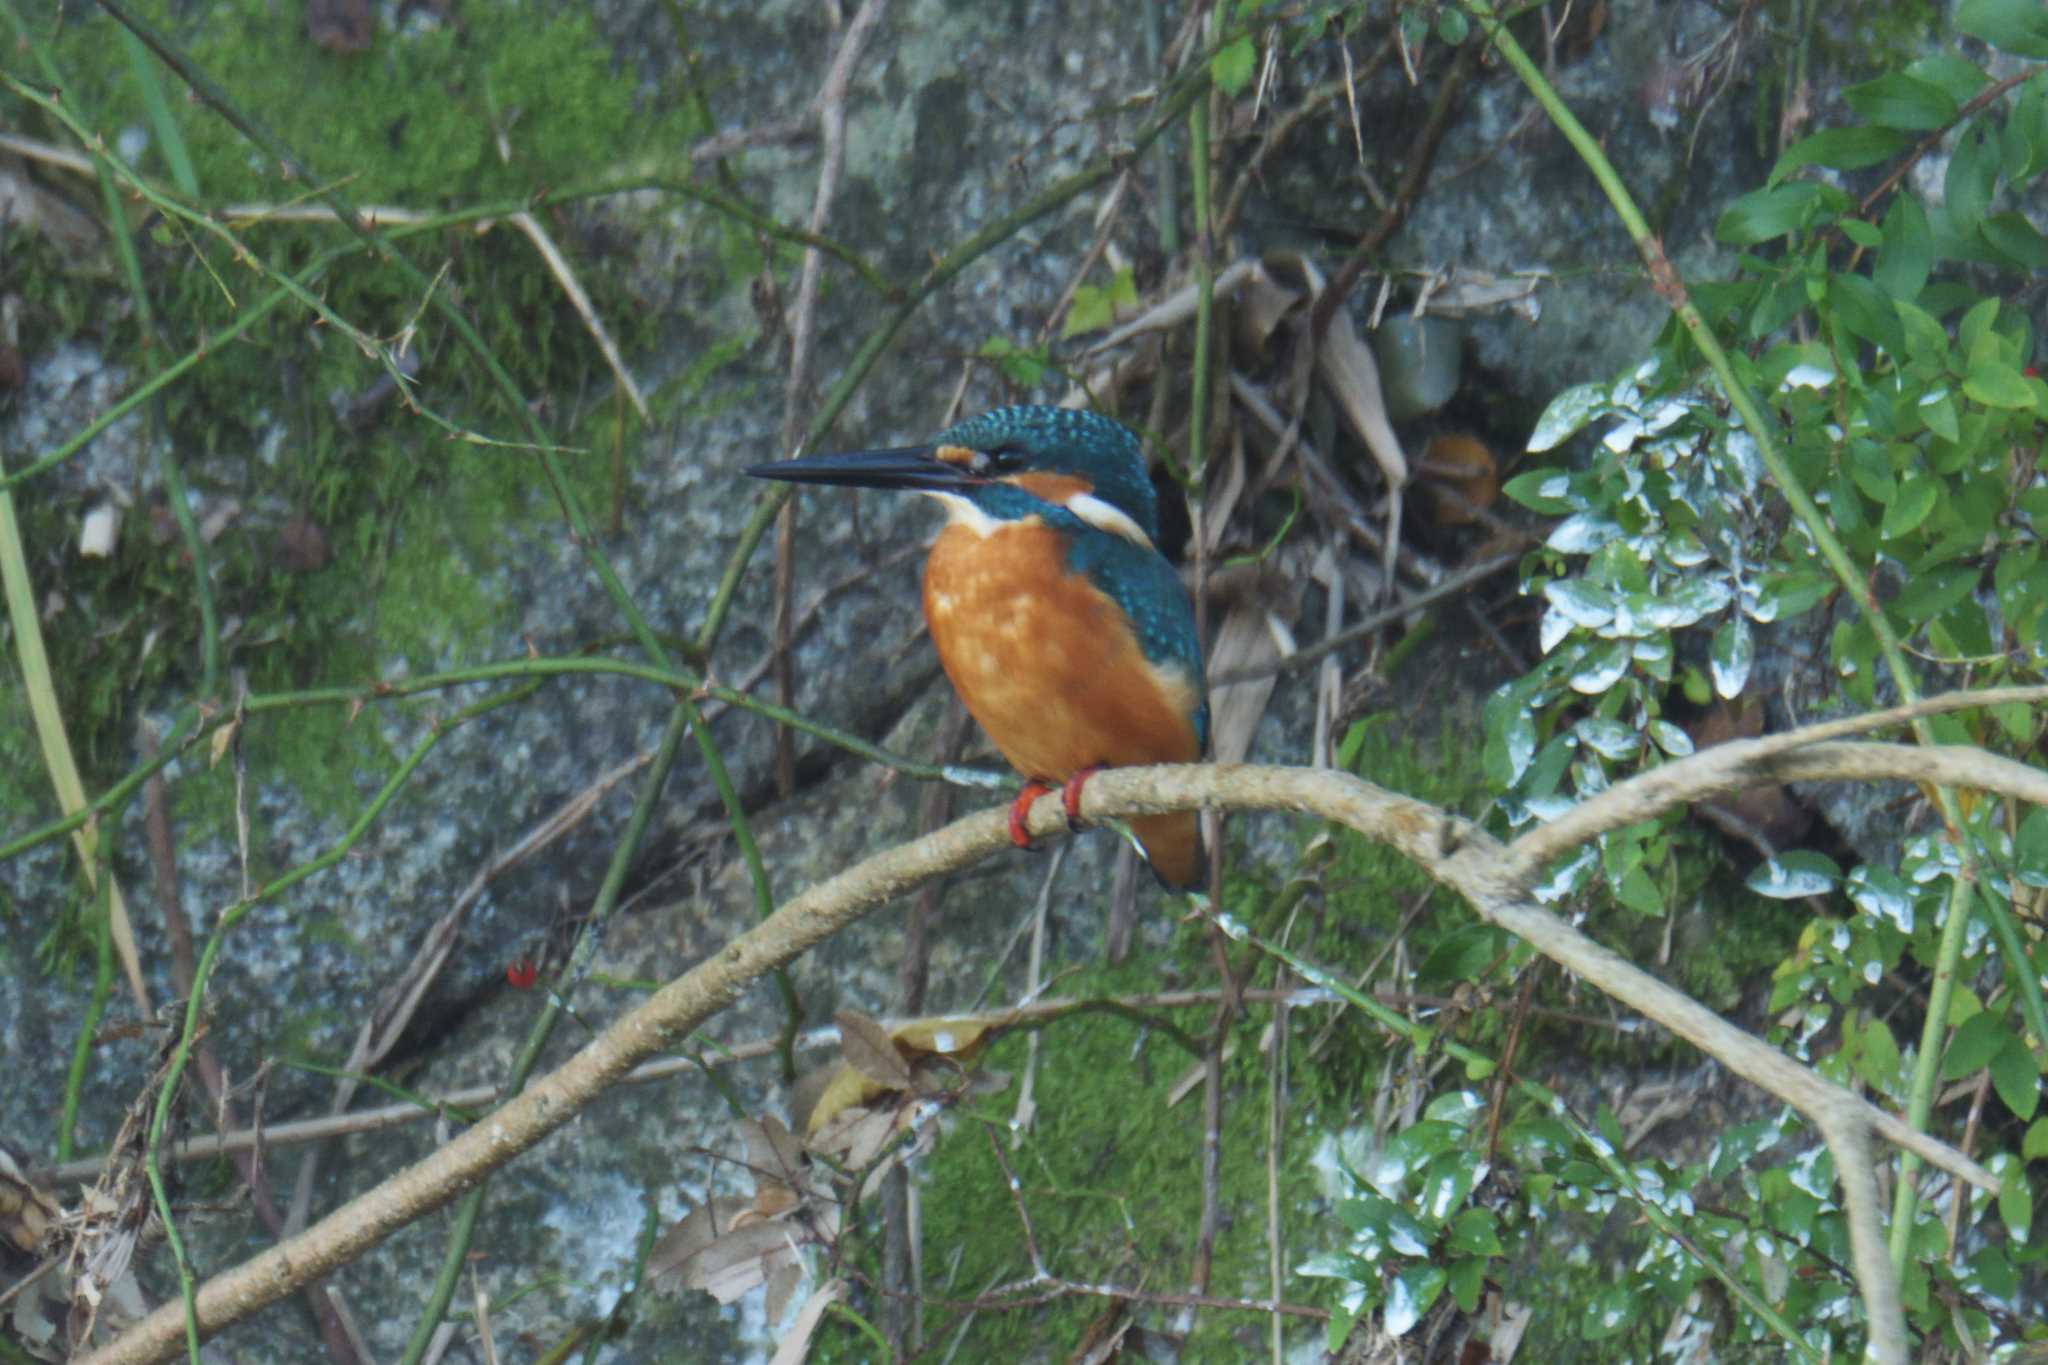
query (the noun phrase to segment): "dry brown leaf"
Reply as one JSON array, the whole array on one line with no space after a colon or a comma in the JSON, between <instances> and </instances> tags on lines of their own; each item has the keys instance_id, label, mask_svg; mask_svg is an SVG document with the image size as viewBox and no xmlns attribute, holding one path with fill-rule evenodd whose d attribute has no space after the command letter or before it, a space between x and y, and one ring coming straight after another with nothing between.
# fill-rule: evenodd
<instances>
[{"instance_id":1,"label":"dry brown leaf","mask_svg":"<svg viewBox=\"0 0 2048 1365\"><path fill-rule=\"evenodd\" d=\"M758 1179L793 1187L800 1183L806 1164L801 1143L778 1117L769 1115L761 1119L746 1118L740 1121L739 1128L747 1149L749 1165Z\"/></svg>"},{"instance_id":2,"label":"dry brown leaf","mask_svg":"<svg viewBox=\"0 0 2048 1365\"><path fill-rule=\"evenodd\" d=\"M1367 447L1395 496L1408 480L1408 462L1387 413L1376 360L1347 315L1341 315L1333 321L1316 356L1317 375L1335 397L1347 423Z\"/></svg>"},{"instance_id":3,"label":"dry brown leaf","mask_svg":"<svg viewBox=\"0 0 2048 1365\"><path fill-rule=\"evenodd\" d=\"M795 1291L802 1286L806 1272L800 1262L793 1259L777 1266L770 1273L764 1298L764 1311L766 1322L771 1325L780 1322Z\"/></svg>"},{"instance_id":4,"label":"dry brown leaf","mask_svg":"<svg viewBox=\"0 0 2048 1365\"><path fill-rule=\"evenodd\" d=\"M909 1086L911 1079L910 1069L887 1031L874 1018L852 1011L841 1011L834 1016L841 1038L841 1054L847 1064L871 1080L888 1089L903 1089Z\"/></svg>"},{"instance_id":5,"label":"dry brown leaf","mask_svg":"<svg viewBox=\"0 0 2048 1365\"><path fill-rule=\"evenodd\" d=\"M1261 267L1255 270L1245 281L1236 298L1233 317L1240 330L1241 340L1248 344L1247 354L1262 355L1272 334L1303 299L1302 292L1281 285Z\"/></svg>"},{"instance_id":6,"label":"dry brown leaf","mask_svg":"<svg viewBox=\"0 0 2048 1365\"><path fill-rule=\"evenodd\" d=\"M648 1258L649 1280L660 1290L690 1289L709 1293L722 1304L729 1304L764 1283L783 1265L796 1262L795 1227L787 1222L760 1218L745 1200L722 1196L693 1211L664 1234Z\"/></svg>"},{"instance_id":7,"label":"dry brown leaf","mask_svg":"<svg viewBox=\"0 0 2048 1365\"><path fill-rule=\"evenodd\" d=\"M673 1274L681 1264L711 1244L724 1231L730 1228L734 1220L751 1207L750 1201L732 1196L719 1196L692 1211L665 1231L650 1253L647 1272L650 1279L656 1281Z\"/></svg>"},{"instance_id":8,"label":"dry brown leaf","mask_svg":"<svg viewBox=\"0 0 2048 1365\"><path fill-rule=\"evenodd\" d=\"M36 1255L61 1213L60 1207L49 1194L29 1180L21 1162L4 1146L0 1146L0 1240L27 1255Z\"/></svg>"},{"instance_id":9,"label":"dry brown leaf","mask_svg":"<svg viewBox=\"0 0 2048 1365\"><path fill-rule=\"evenodd\" d=\"M810 1141L810 1148L822 1155L837 1156L843 1165L858 1170L869 1167L893 1135L897 1119L896 1110L859 1107L847 1107L822 1124Z\"/></svg>"},{"instance_id":10,"label":"dry brown leaf","mask_svg":"<svg viewBox=\"0 0 2048 1365\"><path fill-rule=\"evenodd\" d=\"M238 716L214 731L210 739L208 768L217 766L234 741L242 721Z\"/></svg>"},{"instance_id":11,"label":"dry brown leaf","mask_svg":"<svg viewBox=\"0 0 2048 1365\"><path fill-rule=\"evenodd\" d=\"M1145 333L1170 330L1195 318L1199 299L1199 287L1191 281L1164 298L1087 349L1085 356L1097 355ZM1262 269L1257 261L1246 259L1234 263L1215 275L1211 283L1211 299L1232 297L1238 289Z\"/></svg>"},{"instance_id":12,"label":"dry brown leaf","mask_svg":"<svg viewBox=\"0 0 2048 1365\"><path fill-rule=\"evenodd\" d=\"M887 1088L871 1080L850 1066L840 1064L832 1070L805 1122L806 1140L813 1150L824 1151L818 1145L819 1134L842 1113L851 1109L863 1109L889 1092Z\"/></svg>"},{"instance_id":13,"label":"dry brown leaf","mask_svg":"<svg viewBox=\"0 0 2048 1365\"><path fill-rule=\"evenodd\" d=\"M1208 673L1213 678L1270 665L1294 651L1289 620L1278 614L1263 587L1267 575L1254 573L1258 581L1252 590L1235 594L1224 608L1221 625L1215 629L1209 652ZM1211 692L1211 749L1215 761L1225 763L1243 762L1250 752L1253 738L1277 683L1277 675L1214 688Z\"/></svg>"},{"instance_id":14,"label":"dry brown leaf","mask_svg":"<svg viewBox=\"0 0 2048 1365\"><path fill-rule=\"evenodd\" d=\"M1234 429L1230 448L1217 460L1212 460L1205 476L1202 504L1203 542L1211 555L1220 549L1232 517L1247 485L1247 478L1241 431Z\"/></svg>"},{"instance_id":15,"label":"dry brown leaf","mask_svg":"<svg viewBox=\"0 0 2048 1365\"><path fill-rule=\"evenodd\" d=\"M1460 267L1427 280L1420 291L1418 311L1451 318L1471 317L1505 309L1533 325L1540 319L1541 304L1536 291L1549 276L1547 272L1535 271L1503 277L1484 271Z\"/></svg>"},{"instance_id":16,"label":"dry brown leaf","mask_svg":"<svg viewBox=\"0 0 2048 1365\"><path fill-rule=\"evenodd\" d=\"M769 1365L797 1365L805 1359L812 1339L832 1304L844 1297L848 1285L843 1280L833 1279L818 1287L806 1301L787 1335L780 1342Z\"/></svg>"}]
</instances>

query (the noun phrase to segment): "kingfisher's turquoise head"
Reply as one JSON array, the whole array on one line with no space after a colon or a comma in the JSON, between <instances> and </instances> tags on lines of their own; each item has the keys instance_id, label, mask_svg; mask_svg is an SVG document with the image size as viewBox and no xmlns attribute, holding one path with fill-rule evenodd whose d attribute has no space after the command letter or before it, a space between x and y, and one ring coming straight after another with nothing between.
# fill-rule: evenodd
<instances>
[{"instance_id":1,"label":"kingfisher's turquoise head","mask_svg":"<svg viewBox=\"0 0 2048 1365\"><path fill-rule=\"evenodd\" d=\"M957 519L1015 520L1045 503L1066 509L1085 523L1153 548L1160 538L1156 501L1136 435L1114 420L1090 411L1035 405L1018 405L996 409L951 426L923 445L818 456L753 466L744 471L752 476L793 482L918 491L941 499Z\"/></svg>"}]
</instances>

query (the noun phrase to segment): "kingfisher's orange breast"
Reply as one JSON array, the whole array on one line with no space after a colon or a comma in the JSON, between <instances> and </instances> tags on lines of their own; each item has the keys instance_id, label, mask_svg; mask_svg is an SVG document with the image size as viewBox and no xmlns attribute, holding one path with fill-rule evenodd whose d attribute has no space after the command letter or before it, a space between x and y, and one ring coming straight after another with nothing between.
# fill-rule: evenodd
<instances>
[{"instance_id":1,"label":"kingfisher's orange breast","mask_svg":"<svg viewBox=\"0 0 2048 1365\"><path fill-rule=\"evenodd\" d=\"M1031 517L987 531L956 522L941 532L927 561L924 582L925 615L944 669L969 710L1012 766L1027 777L1061 780L1086 767L1198 761L1201 752L1193 718L1199 698L1184 671L1149 662L1121 609L1085 576L1068 568L1066 538Z\"/></svg>"}]
</instances>

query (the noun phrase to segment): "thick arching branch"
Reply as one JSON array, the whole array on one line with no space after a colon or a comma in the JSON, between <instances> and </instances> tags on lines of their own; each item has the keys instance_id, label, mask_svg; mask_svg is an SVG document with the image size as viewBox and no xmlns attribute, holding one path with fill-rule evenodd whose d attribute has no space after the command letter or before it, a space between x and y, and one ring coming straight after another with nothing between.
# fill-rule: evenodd
<instances>
[{"instance_id":1,"label":"thick arching branch","mask_svg":"<svg viewBox=\"0 0 2048 1365\"><path fill-rule=\"evenodd\" d=\"M357 1257L403 1226L448 1202L492 1170L538 1143L621 1080L636 1063L672 1046L733 1002L751 983L929 878L966 868L1009 845L1005 811L982 812L872 857L797 897L616 1021L566 1062L450 1143L347 1203L300 1234L209 1280L196 1294L200 1333L209 1336ZM1084 789L1083 815L1095 817L1187 809L1290 810L1335 821L1400 850L1494 921L1596 986L1666 1027L1814 1120L1824 1137L1876 1133L1967 1182L1995 1190L1997 1180L1975 1162L1833 1085L1534 905L1510 871L1508 849L1468 821L1341 773L1280 767L1207 765L1104 771ZM1886 745L1829 745L1777 760L1811 767L1830 759L1858 777L1926 777L1929 750ZM165 1360L183 1347L183 1307L171 1301L84 1360L100 1365ZM1888 1261L1874 1268L1859 1253L1856 1266L1871 1311L1873 1343L1895 1341L1896 1291ZM2036 788L2008 766L1993 763L1974 785L2023 796ZM1032 833L1052 836L1066 827L1058 798L1049 795L1030 810ZM1841 1164L1845 1147L1831 1142Z\"/></svg>"}]
</instances>

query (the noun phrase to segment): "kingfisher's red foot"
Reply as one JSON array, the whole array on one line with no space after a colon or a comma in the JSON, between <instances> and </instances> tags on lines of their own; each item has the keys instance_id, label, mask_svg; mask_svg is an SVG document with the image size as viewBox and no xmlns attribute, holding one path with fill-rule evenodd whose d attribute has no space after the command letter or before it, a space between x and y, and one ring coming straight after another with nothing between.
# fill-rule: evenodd
<instances>
[{"instance_id":1,"label":"kingfisher's red foot","mask_svg":"<svg viewBox=\"0 0 2048 1365\"><path fill-rule=\"evenodd\" d=\"M1103 770L1104 765L1096 764L1080 769L1068 778L1062 788L1062 804L1070 831L1077 831L1083 827L1079 807L1083 787L1092 776Z\"/></svg>"},{"instance_id":2,"label":"kingfisher's red foot","mask_svg":"<svg viewBox=\"0 0 2048 1365\"><path fill-rule=\"evenodd\" d=\"M1011 805L1009 816L1009 835L1014 845L1027 850L1033 848L1033 840L1028 829L1028 819L1030 807L1040 797L1049 793L1052 789L1049 785L1034 779L1026 782Z\"/></svg>"}]
</instances>

